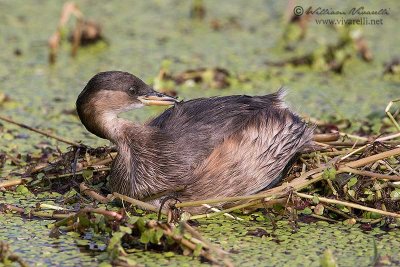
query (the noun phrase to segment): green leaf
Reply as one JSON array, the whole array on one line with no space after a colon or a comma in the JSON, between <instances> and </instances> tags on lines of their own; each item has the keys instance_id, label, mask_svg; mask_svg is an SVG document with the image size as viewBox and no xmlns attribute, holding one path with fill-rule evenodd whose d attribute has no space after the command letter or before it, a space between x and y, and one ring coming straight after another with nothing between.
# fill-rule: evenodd
<instances>
[{"instance_id":1,"label":"green leaf","mask_svg":"<svg viewBox=\"0 0 400 267\"><path fill-rule=\"evenodd\" d=\"M90 221L87 215L85 214L79 214L78 218L79 220L79 224L84 227L89 227L90 225Z\"/></svg>"},{"instance_id":2,"label":"green leaf","mask_svg":"<svg viewBox=\"0 0 400 267\"><path fill-rule=\"evenodd\" d=\"M164 231L161 229L157 229L155 236L156 236L157 243L159 243L161 239L164 234Z\"/></svg>"},{"instance_id":3,"label":"green leaf","mask_svg":"<svg viewBox=\"0 0 400 267\"><path fill-rule=\"evenodd\" d=\"M93 177L93 170L91 169L85 169L84 171L83 169L82 175L85 180L88 181Z\"/></svg>"},{"instance_id":4,"label":"green leaf","mask_svg":"<svg viewBox=\"0 0 400 267\"><path fill-rule=\"evenodd\" d=\"M200 256L202 249L202 245L200 244L196 244L196 246L193 252L193 255L197 257Z\"/></svg>"},{"instance_id":5,"label":"green leaf","mask_svg":"<svg viewBox=\"0 0 400 267\"><path fill-rule=\"evenodd\" d=\"M157 238L157 234L155 230L156 229L150 229L150 233L149 231L150 237L150 242L154 244L158 244L159 242L159 240Z\"/></svg>"},{"instance_id":6,"label":"green leaf","mask_svg":"<svg viewBox=\"0 0 400 267\"><path fill-rule=\"evenodd\" d=\"M107 248L107 250L113 250L117 244L118 245L119 245L122 238L125 234L126 233L118 232L114 232L110 240L109 241Z\"/></svg>"},{"instance_id":7,"label":"green leaf","mask_svg":"<svg viewBox=\"0 0 400 267\"><path fill-rule=\"evenodd\" d=\"M348 190L348 192L347 192L350 196L355 197L355 191L353 190Z\"/></svg>"},{"instance_id":8,"label":"green leaf","mask_svg":"<svg viewBox=\"0 0 400 267\"><path fill-rule=\"evenodd\" d=\"M132 224L136 224L140 217L136 216L130 216L127 221L127 223Z\"/></svg>"},{"instance_id":9,"label":"green leaf","mask_svg":"<svg viewBox=\"0 0 400 267\"><path fill-rule=\"evenodd\" d=\"M122 226L119 227L119 231L120 231L127 234L132 234L132 229L128 227Z\"/></svg>"},{"instance_id":10,"label":"green leaf","mask_svg":"<svg viewBox=\"0 0 400 267\"><path fill-rule=\"evenodd\" d=\"M334 168L328 168L324 170L323 174L323 178L325 179L334 180L336 177L336 169Z\"/></svg>"},{"instance_id":11,"label":"green leaf","mask_svg":"<svg viewBox=\"0 0 400 267\"><path fill-rule=\"evenodd\" d=\"M71 190L64 194L65 199L66 198L69 198L74 196L77 195L77 191L75 189L71 189Z\"/></svg>"},{"instance_id":12,"label":"green leaf","mask_svg":"<svg viewBox=\"0 0 400 267\"><path fill-rule=\"evenodd\" d=\"M355 177L353 177L348 181L347 185L349 189L350 188L355 185L358 181L359 180Z\"/></svg>"},{"instance_id":13,"label":"green leaf","mask_svg":"<svg viewBox=\"0 0 400 267\"><path fill-rule=\"evenodd\" d=\"M149 229L147 229L141 233L141 236L139 241L144 244L146 244L150 242L151 234Z\"/></svg>"},{"instance_id":14,"label":"green leaf","mask_svg":"<svg viewBox=\"0 0 400 267\"><path fill-rule=\"evenodd\" d=\"M302 212L303 214L308 215L312 214L313 213L311 209L308 207L306 207Z\"/></svg>"},{"instance_id":15,"label":"green leaf","mask_svg":"<svg viewBox=\"0 0 400 267\"><path fill-rule=\"evenodd\" d=\"M174 252L170 252L172 251L164 253L164 256L168 258L171 257L175 256Z\"/></svg>"},{"instance_id":16,"label":"green leaf","mask_svg":"<svg viewBox=\"0 0 400 267\"><path fill-rule=\"evenodd\" d=\"M372 212L371 211L370 218L373 219L378 219L382 217L382 215L378 213Z\"/></svg>"},{"instance_id":17,"label":"green leaf","mask_svg":"<svg viewBox=\"0 0 400 267\"><path fill-rule=\"evenodd\" d=\"M138 218L137 222L136 223L137 226L140 232L144 232L146 229L145 224L146 224L143 218Z\"/></svg>"},{"instance_id":18,"label":"green leaf","mask_svg":"<svg viewBox=\"0 0 400 267\"><path fill-rule=\"evenodd\" d=\"M390 196L391 200L396 201L400 199L400 189L396 188L398 189L393 190L390 194Z\"/></svg>"},{"instance_id":19,"label":"green leaf","mask_svg":"<svg viewBox=\"0 0 400 267\"><path fill-rule=\"evenodd\" d=\"M16 192L22 194L22 195L26 195L30 194L30 192L28 188L26 186L22 185L18 185L16 189Z\"/></svg>"}]
</instances>

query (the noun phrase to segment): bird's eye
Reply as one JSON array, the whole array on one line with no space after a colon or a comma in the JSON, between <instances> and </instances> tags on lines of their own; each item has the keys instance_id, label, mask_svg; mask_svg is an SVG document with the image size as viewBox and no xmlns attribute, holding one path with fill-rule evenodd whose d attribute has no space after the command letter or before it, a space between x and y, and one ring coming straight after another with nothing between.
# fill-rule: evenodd
<instances>
[{"instance_id":1,"label":"bird's eye","mask_svg":"<svg viewBox=\"0 0 400 267\"><path fill-rule=\"evenodd\" d=\"M130 87L129 90L130 92L135 93L136 89L135 87Z\"/></svg>"}]
</instances>

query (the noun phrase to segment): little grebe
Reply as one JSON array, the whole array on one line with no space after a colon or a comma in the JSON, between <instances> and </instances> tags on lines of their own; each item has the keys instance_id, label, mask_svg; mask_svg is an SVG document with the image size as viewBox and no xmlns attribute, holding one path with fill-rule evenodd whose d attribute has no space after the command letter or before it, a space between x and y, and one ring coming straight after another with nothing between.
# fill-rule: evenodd
<instances>
[{"instance_id":1,"label":"little grebe","mask_svg":"<svg viewBox=\"0 0 400 267\"><path fill-rule=\"evenodd\" d=\"M313 130L296 115L287 108L282 99L283 91L263 96L252 96L240 95L194 99L184 102L157 92L138 78L126 72L109 71L99 73L92 78L78 97L76 104L80 119L88 131L102 138L108 139L117 146L118 154L114 160L110 173L109 186L112 191L127 195L137 199L148 199L162 192L170 192L183 187L181 191L175 193L177 198L182 201L253 194L275 185L282 179L281 174L294 156L306 149L312 147ZM138 124L118 117L119 113L146 105L175 105L145 125ZM160 205L161 199L151 200L153 204Z\"/></svg>"}]
</instances>

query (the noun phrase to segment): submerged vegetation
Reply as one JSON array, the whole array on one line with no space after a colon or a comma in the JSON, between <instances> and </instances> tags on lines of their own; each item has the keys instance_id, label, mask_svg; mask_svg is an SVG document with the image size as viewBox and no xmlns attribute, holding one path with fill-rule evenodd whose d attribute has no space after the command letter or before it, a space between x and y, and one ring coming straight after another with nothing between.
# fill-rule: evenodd
<instances>
[{"instance_id":1,"label":"submerged vegetation","mask_svg":"<svg viewBox=\"0 0 400 267\"><path fill-rule=\"evenodd\" d=\"M49 63L53 65L56 61L56 56L62 41L67 39L65 35L66 31L66 26L71 17L76 17L76 23L72 30L70 35L68 38L71 43L71 56L75 57L77 53L78 47L93 44L94 44L105 39L102 35L102 30L100 26L97 22L90 20L85 19L84 16L78 6L73 2L66 2L63 7L58 24L57 29L50 37L48 41L49 51Z\"/></svg>"},{"instance_id":2,"label":"submerged vegetation","mask_svg":"<svg viewBox=\"0 0 400 267\"><path fill-rule=\"evenodd\" d=\"M0 66L0 121L0 265L18 265L109 266L216 265L315 266L350 266L356 261L362 266L400 266L398 233L400 225L400 101L395 99L384 108L385 103L399 96L399 60L395 54L399 37L388 34L396 27L390 26L390 18L385 18L385 29L348 26L315 28L312 16L292 16L294 0L287 3L255 3L255 8L248 8L246 1L221 3L196 0L176 7L174 1L136 2L133 11L109 2L95 9L90 1L66 3L60 16L61 4L51 1L36 9L19 4L1 3L5 10L18 6L19 16L5 16L0 20L16 30L5 32L5 41L0 46L5 51L4 62L10 66ZM226 94L264 94L283 85L292 88L291 101L300 107L305 120L316 127L316 149L298 157L280 185L275 188L250 196L176 203L163 211L146 203L108 191L107 180L112 160L115 156L114 148L94 139L84 131L77 119L73 104L86 79L96 72L112 68L128 70L148 78L158 90L185 98ZM186 206L202 206L209 208L207 214L189 214L183 211ZM213 205L228 201L233 203L222 210L215 209ZM139 115L138 120L161 111L156 109ZM43 17L40 24L31 23L31 12L37 17ZM88 21L81 13L87 14L102 23ZM390 38L382 44L378 37ZM286 8L286 20L280 18ZM112 13L113 21L105 20Z\"/></svg>"}]
</instances>

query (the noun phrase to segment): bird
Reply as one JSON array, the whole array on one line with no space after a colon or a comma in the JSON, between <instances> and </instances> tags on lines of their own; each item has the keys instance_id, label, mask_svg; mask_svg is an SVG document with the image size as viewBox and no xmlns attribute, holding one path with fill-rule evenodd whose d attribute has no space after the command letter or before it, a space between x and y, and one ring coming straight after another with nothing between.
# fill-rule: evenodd
<instances>
[{"instance_id":1,"label":"bird","mask_svg":"<svg viewBox=\"0 0 400 267\"><path fill-rule=\"evenodd\" d=\"M107 71L99 73L92 77L79 95L76 102L77 112L82 123L89 132L101 138L110 140L116 147L118 152L112 163L109 177L108 186L111 191L150 203L160 208L171 193L178 201L189 201L236 196L249 195L274 187L282 180L282 175L290 164L300 153L310 150L313 146L313 128L291 111L284 101L284 90L280 89L276 93L258 96L236 95L201 98L184 101L179 101L175 98L158 92L137 77L127 72L119 71ZM119 117L119 113L152 105L171 106L158 116L143 124ZM205 211L201 208L185 208L186 212L197 213ZM224 207L230 203L222 203L216 207ZM169 192L166 196L163 192Z\"/></svg>"}]
</instances>

